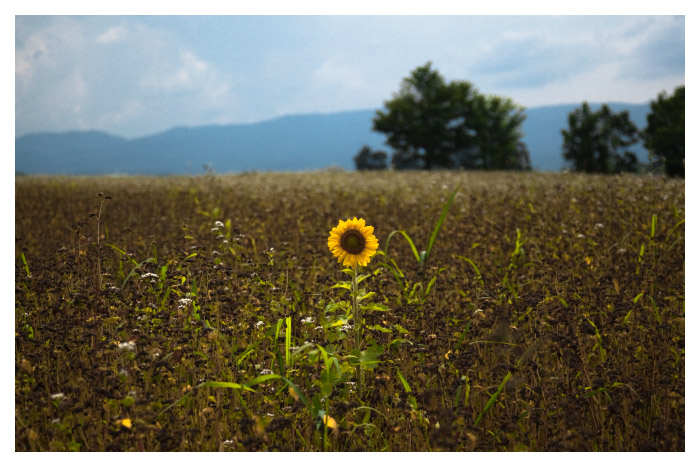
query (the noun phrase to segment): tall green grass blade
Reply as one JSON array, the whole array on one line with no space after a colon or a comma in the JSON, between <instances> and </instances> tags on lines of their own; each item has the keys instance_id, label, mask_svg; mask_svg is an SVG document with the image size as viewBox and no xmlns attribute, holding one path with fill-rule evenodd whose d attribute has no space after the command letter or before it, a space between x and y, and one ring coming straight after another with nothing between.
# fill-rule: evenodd
<instances>
[{"instance_id":1,"label":"tall green grass blade","mask_svg":"<svg viewBox=\"0 0 700 467\"><path fill-rule=\"evenodd\" d=\"M499 385L495 393L491 397L480 414L479 415L474 423L474 426L478 426L478 425L485 414L493 405L496 401L498 397L504 389L506 384L513 374L509 371Z\"/></svg>"},{"instance_id":2,"label":"tall green grass blade","mask_svg":"<svg viewBox=\"0 0 700 467\"><path fill-rule=\"evenodd\" d=\"M391 232L388 236L385 245L384 253L388 253L388 249L390 240L396 233L400 233L405 238L409 245L417 261L420 265L420 256L416 248L414 243L410 237L405 231L401 230L396 230Z\"/></svg>"},{"instance_id":3,"label":"tall green grass blade","mask_svg":"<svg viewBox=\"0 0 700 467\"><path fill-rule=\"evenodd\" d=\"M137 264L129 273L124 280L120 288L122 288L123 289L128 281L132 276L137 275L136 271L140 268L145 264L153 262L157 261L156 260L155 258L148 258L142 262Z\"/></svg>"},{"instance_id":4,"label":"tall green grass blade","mask_svg":"<svg viewBox=\"0 0 700 467\"><path fill-rule=\"evenodd\" d=\"M233 389L238 389L245 390L251 392L256 392L255 390L247 386L235 383L229 382L213 381L205 382L198 385L198 387L226 388Z\"/></svg>"},{"instance_id":5,"label":"tall green grass blade","mask_svg":"<svg viewBox=\"0 0 700 467\"><path fill-rule=\"evenodd\" d=\"M27 277L31 277L31 275L26 258L25 257L24 253L21 253L21 257L22 261L23 262Z\"/></svg>"},{"instance_id":6,"label":"tall green grass blade","mask_svg":"<svg viewBox=\"0 0 700 467\"><path fill-rule=\"evenodd\" d=\"M286 367L289 367L290 363L291 334L292 329L291 316L286 318L285 341L285 363Z\"/></svg>"},{"instance_id":7,"label":"tall green grass blade","mask_svg":"<svg viewBox=\"0 0 700 467\"><path fill-rule=\"evenodd\" d=\"M654 214L652 216L651 226L651 230L650 239L653 239L655 235L657 224L657 216L658 215Z\"/></svg>"},{"instance_id":8,"label":"tall green grass blade","mask_svg":"<svg viewBox=\"0 0 700 467\"><path fill-rule=\"evenodd\" d=\"M425 254L422 258L419 258L419 262L420 266L423 266L427 260L429 256L433 246L437 238L438 233L442 226L459 188L459 184L452 193L448 201L444 204L442 212L440 217L437 223L432 232L426 249Z\"/></svg>"},{"instance_id":9,"label":"tall green grass blade","mask_svg":"<svg viewBox=\"0 0 700 467\"><path fill-rule=\"evenodd\" d=\"M250 388L257 385L270 380L282 378L280 375L274 374L267 374L265 375L261 375L251 380L244 385L245 387Z\"/></svg>"},{"instance_id":10,"label":"tall green grass blade","mask_svg":"<svg viewBox=\"0 0 700 467\"><path fill-rule=\"evenodd\" d=\"M685 220L683 219L676 223L672 229L669 232L666 237L665 242L667 243L669 239L672 234L680 225L684 224Z\"/></svg>"},{"instance_id":11,"label":"tall green grass blade","mask_svg":"<svg viewBox=\"0 0 700 467\"><path fill-rule=\"evenodd\" d=\"M397 368L397 374L404 388L407 393L411 393L412 392L410 386L401 372L399 368Z\"/></svg>"},{"instance_id":12,"label":"tall green grass blade","mask_svg":"<svg viewBox=\"0 0 700 467\"><path fill-rule=\"evenodd\" d=\"M651 295L649 295L649 300L651 301L653 310L654 310L656 320L659 325L663 324L661 322L661 320L659 310L655 302L655 301Z\"/></svg>"},{"instance_id":13,"label":"tall green grass blade","mask_svg":"<svg viewBox=\"0 0 700 467\"><path fill-rule=\"evenodd\" d=\"M280 334L283 321L283 320L281 317L277 322L276 326L275 327L275 335L274 339L275 347L279 338L279 334Z\"/></svg>"},{"instance_id":14,"label":"tall green grass blade","mask_svg":"<svg viewBox=\"0 0 700 467\"><path fill-rule=\"evenodd\" d=\"M126 252L123 250L111 244L105 243L101 245L103 245L107 246L113 249L118 252L123 256L126 256L129 261L135 265L139 264L132 258L128 257Z\"/></svg>"},{"instance_id":15,"label":"tall green grass blade","mask_svg":"<svg viewBox=\"0 0 700 467\"><path fill-rule=\"evenodd\" d=\"M485 287L480 271L474 262L470 259L466 257L459 255L454 255L457 257L465 261L472 266L477 276L477 280L478 280L482 287L482 288Z\"/></svg>"}]
</instances>

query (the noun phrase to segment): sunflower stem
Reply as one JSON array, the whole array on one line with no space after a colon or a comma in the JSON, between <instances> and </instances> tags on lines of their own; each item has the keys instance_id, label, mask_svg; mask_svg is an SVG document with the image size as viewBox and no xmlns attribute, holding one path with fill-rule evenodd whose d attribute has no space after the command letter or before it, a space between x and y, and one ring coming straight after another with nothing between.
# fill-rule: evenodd
<instances>
[{"instance_id":1,"label":"sunflower stem","mask_svg":"<svg viewBox=\"0 0 700 467\"><path fill-rule=\"evenodd\" d=\"M358 305L358 292L357 269L357 263L353 267L353 272L352 276L353 280L352 285L353 309L353 314L355 322L355 346L359 353L360 352L361 344L361 333L362 319L360 315L360 309ZM356 368L356 376L359 398L362 398L362 377L361 366L358 361Z\"/></svg>"}]
</instances>

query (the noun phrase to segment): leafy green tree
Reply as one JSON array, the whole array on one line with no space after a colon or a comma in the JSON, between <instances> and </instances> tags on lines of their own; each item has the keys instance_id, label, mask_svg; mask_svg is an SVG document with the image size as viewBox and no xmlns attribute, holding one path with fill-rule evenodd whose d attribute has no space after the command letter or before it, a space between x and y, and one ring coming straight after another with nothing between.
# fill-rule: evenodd
<instances>
[{"instance_id":1,"label":"leafy green tree","mask_svg":"<svg viewBox=\"0 0 700 467\"><path fill-rule=\"evenodd\" d=\"M685 153L685 86L677 88L672 96L668 96L665 92L659 94L658 99L651 102L651 113L647 115L647 125L642 134L644 145L650 152L652 162L663 163L667 175L684 177L685 173L684 159Z\"/></svg>"},{"instance_id":2,"label":"leafy green tree","mask_svg":"<svg viewBox=\"0 0 700 467\"><path fill-rule=\"evenodd\" d=\"M465 118L458 133L466 136L464 147L468 148L466 155L460 163L461 167L472 169L488 169L524 170L530 168L529 155L524 144L520 139L521 135L519 128L525 118L522 109L514 105L510 99L503 98L496 96L486 96L478 95L473 100L470 118Z\"/></svg>"},{"instance_id":3,"label":"leafy green tree","mask_svg":"<svg viewBox=\"0 0 700 467\"><path fill-rule=\"evenodd\" d=\"M373 151L370 147L365 145L354 158L355 164L357 170L382 170L387 169L387 154L382 151Z\"/></svg>"},{"instance_id":4,"label":"leafy green tree","mask_svg":"<svg viewBox=\"0 0 700 467\"><path fill-rule=\"evenodd\" d=\"M618 173L624 171L635 171L638 164L636 154L625 149L638 141L638 130L630 119L627 110L616 114L605 104L597 112L593 112L586 101L581 106L568 115L569 130L562 130L563 140L563 156L573 167L577 171L592 173Z\"/></svg>"},{"instance_id":5,"label":"leafy green tree","mask_svg":"<svg viewBox=\"0 0 700 467\"><path fill-rule=\"evenodd\" d=\"M414 168L426 169L443 168L459 168L508 169L517 167L521 124L524 119L521 109L509 99L493 96L481 96L471 83L465 81L447 82L429 63L417 68L402 82L399 92L385 103L386 110L379 110L373 120L373 129L387 135L387 142L395 151L392 160L392 166L397 169Z\"/></svg>"}]
</instances>

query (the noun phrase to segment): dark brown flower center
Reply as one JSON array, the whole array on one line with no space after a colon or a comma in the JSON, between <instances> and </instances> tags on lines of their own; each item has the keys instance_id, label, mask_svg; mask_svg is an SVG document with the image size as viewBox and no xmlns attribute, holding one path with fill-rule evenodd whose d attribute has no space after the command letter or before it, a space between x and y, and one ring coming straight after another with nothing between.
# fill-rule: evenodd
<instances>
[{"instance_id":1,"label":"dark brown flower center","mask_svg":"<svg viewBox=\"0 0 700 467\"><path fill-rule=\"evenodd\" d=\"M351 229L343 233L340 240L340 244L343 249L344 250L351 254L360 254L364 250L365 244L365 239L361 232L355 229Z\"/></svg>"}]
</instances>

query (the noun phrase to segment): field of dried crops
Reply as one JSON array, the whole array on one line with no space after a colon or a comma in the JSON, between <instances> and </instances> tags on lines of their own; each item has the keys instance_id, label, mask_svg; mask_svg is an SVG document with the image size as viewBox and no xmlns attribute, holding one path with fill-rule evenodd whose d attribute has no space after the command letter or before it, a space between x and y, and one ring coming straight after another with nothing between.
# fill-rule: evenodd
<instances>
[{"instance_id":1,"label":"field of dried crops","mask_svg":"<svg viewBox=\"0 0 700 467\"><path fill-rule=\"evenodd\" d=\"M685 449L685 181L657 177L461 172L354 173L330 172L155 178L15 178L15 448L19 451L173 451L319 451L323 450L456 451L681 451ZM365 309L360 349L355 344L346 275L327 249L328 232L342 220L356 216L373 226L381 250L360 273L367 276L361 284L372 301ZM454 188L458 190L426 261L420 266L405 236L391 233L401 229L423 251Z\"/></svg>"}]
</instances>

